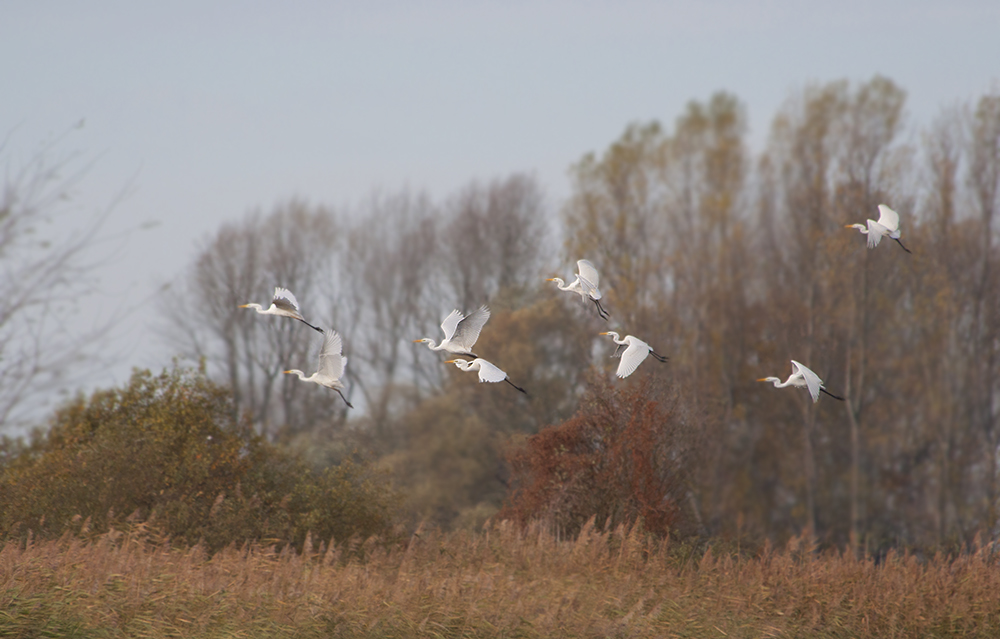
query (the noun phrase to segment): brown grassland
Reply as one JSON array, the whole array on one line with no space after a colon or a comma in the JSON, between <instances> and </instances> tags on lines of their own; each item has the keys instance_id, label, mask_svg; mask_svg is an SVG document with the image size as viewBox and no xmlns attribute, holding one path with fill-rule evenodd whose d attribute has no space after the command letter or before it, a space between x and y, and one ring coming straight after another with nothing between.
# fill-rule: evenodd
<instances>
[{"instance_id":1,"label":"brown grassland","mask_svg":"<svg viewBox=\"0 0 1000 639\"><path fill-rule=\"evenodd\" d=\"M656 540L635 528L600 532L589 523L575 540L562 540L537 525L526 530L501 523L480 534L420 532L404 543L310 544L302 554L263 545L232 546L210 556L199 547L179 549L142 531L114 532L86 541L66 536L62 540L6 544L0 551L0 637L836 637L1000 637L1000 571L991 545L952 558L938 556L922 561L911 555L890 554L878 562L838 552L820 552L800 538L780 550L764 548L753 556L694 550L681 544Z\"/></svg>"}]
</instances>

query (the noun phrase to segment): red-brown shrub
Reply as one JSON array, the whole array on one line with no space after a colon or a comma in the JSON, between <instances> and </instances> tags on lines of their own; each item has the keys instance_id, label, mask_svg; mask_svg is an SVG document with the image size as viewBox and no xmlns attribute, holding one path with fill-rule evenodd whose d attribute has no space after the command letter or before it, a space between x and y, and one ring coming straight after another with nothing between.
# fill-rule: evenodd
<instances>
[{"instance_id":1,"label":"red-brown shrub","mask_svg":"<svg viewBox=\"0 0 1000 639\"><path fill-rule=\"evenodd\" d=\"M536 519L552 524L561 534L575 535L589 518L595 517L598 524L610 527L642 521L646 531L659 535L688 531L690 519L686 503L688 469L692 463L695 437L690 436L691 425L686 424L673 398L648 379L631 385L613 387L603 383L592 386L585 397L577 414L562 424L548 427L509 450L507 455L512 474L511 493L496 519L508 519L523 524Z\"/></svg>"}]
</instances>

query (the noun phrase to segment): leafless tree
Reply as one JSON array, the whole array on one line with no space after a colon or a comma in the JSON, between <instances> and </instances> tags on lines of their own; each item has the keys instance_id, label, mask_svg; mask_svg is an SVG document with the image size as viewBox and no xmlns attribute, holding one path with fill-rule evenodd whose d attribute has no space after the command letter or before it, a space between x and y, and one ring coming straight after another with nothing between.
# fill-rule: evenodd
<instances>
[{"instance_id":1,"label":"leafless tree","mask_svg":"<svg viewBox=\"0 0 1000 639\"><path fill-rule=\"evenodd\" d=\"M503 289L509 294L522 293L537 282L548 234L541 189L535 179L526 174L514 174L504 179L492 181L486 186L473 182L450 201L442 226L442 263L445 279L449 282L457 304L464 309L471 309L493 298Z\"/></svg>"},{"instance_id":2,"label":"leafless tree","mask_svg":"<svg viewBox=\"0 0 1000 639\"><path fill-rule=\"evenodd\" d=\"M0 403L0 429L21 425L37 412L32 406L81 381L84 375L107 363L109 357L101 348L114 322L107 319L95 320L91 326L82 325L76 317L82 299L97 290L96 272L113 250L113 240L101 235L105 222L113 207L94 213L81 213L72 205L75 191L91 167L80 154L61 154L68 133L44 143L22 163L17 160L9 137L0 144L0 164L6 167L0 202ZM103 242L105 251L95 251Z\"/></svg>"},{"instance_id":3,"label":"leafless tree","mask_svg":"<svg viewBox=\"0 0 1000 639\"><path fill-rule=\"evenodd\" d=\"M162 330L169 341L185 356L206 359L210 371L228 381L234 395L234 411L248 411L263 432L272 433L277 426L296 429L319 420L342 419L343 413L336 404L323 402L315 391L281 372L289 368L307 368L314 363L319 343L315 332L298 322L260 315L238 306L254 301L267 305L275 286L287 287L296 294L308 317L326 327L337 328L338 307L329 287L336 274L334 258L339 241L337 219L330 211L294 200L276 207L268 217L254 212L239 222L225 224L215 236L207 241L187 275L170 289L162 302L168 323Z\"/></svg>"},{"instance_id":4,"label":"leafless tree","mask_svg":"<svg viewBox=\"0 0 1000 639\"><path fill-rule=\"evenodd\" d=\"M349 362L346 373L349 391L360 393L357 416L364 414L376 434L383 432L396 416L439 387L444 373L434 357L412 343L414 339L437 332L442 316L454 306L464 307L474 294L477 304L505 290L528 287L539 275L540 247L546 238L540 190L532 178L516 175L483 188L473 184L458 198L447 216L424 193L377 193L342 217L294 201L280 206L267 217L255 213L238 222L227 224L205 244L187 277L176 286L164 304L170 323L165 332L182 354L206 358L215 374L225 379L233 389L236 411L248 410L266 432L280 425L295 431L327 418L309 406L309 391L280 373L291 366L306 368L314 355L313 336L294 322L277 321L237 308L248 301L264 301L276 284L291 289L306 307L304 313L341 332ZM464 285L453 275L459 271L468 276Z\"/></svg>"},{"instance_id":5,"label":"leafless tree","mask_svg":"<svg viewBox=\"0 0 1000 639\"><path fill-rule=\"evenodd\" d=\"M426 194L417 194L404 190L394 194L375 194L354 213L354 220L345 249L339 258L345 307L350 315L345 334L352 351L352 377L356 382L375 431L383 435L392 415L400 410L395 401L403 398L395 391L404 386L418 391L434 387L439 379L437 368L424 369L419 364L420 352L412 340L420 338L441 311L436 307L442 303L435 266L437 254L437 210Z\"/></svg>"},{"instance_id":6,"label":"leafless tree","mask_svg":"<svg viewBox=\"0 0 1000 639\"><path fill-rule=\"evenodd\" d=\"M934 496L930 510L936 522L934 533L935 544L964 535L957 525L973 491L966 483L965 467L975 463L977 454L966 455L973 450L978 454L978 446L970 446L969 430L959 427L967 358L962 323L964 304L958 302L955 295L964 269L962 251L955 250L962 245L959 199L962 195L961 172L965 163L965 111L956 107L945 110L937 117L923 137L927 190L924 206L927 218L926 249L931 262L925 281L920 282L920 290L945 302L927 306L917 324L922 330L918 381L924 389L923 396L929 399L926 428L936 447L936 468L929 479Z\"/></svg>"},{"instance_id":7,"label":"leafless tree","mask_svg":"<svg viewBox=\"0 0 1000 639\"><path fill-rule=\"evenodd\" d=\"M1000 535L1000 511L998 501L1000 493L997 456L1000 450L1000 385L997 381L1000 365L1000 284L998 280L998 257L995 248L997 231L995 227L997 214L1000 209L1000 93L983 96L978 102L971 120L969 180L975 207L979 214L978 236L980 240L976 278L973 291L973 364L970 385L973 389L973 418L982 431L985 459L985 527L992 536Z\"/></svg>"}]
</instances>

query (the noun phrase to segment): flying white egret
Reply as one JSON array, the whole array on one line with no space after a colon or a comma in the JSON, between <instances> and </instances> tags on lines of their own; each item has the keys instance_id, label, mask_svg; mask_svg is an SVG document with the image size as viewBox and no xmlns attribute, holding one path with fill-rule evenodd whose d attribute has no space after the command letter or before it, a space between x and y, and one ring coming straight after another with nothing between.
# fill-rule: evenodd
<instances>
[{"instance_id":1,"label":"flying white egret","mask_svg":"<svg viewBox=\"0 0 1000 639\"><path fill-rule=\"evenodd\" d=\"M444 320L441 325L445 337L437 346L432 338L413 339L414 343L426 343L429 349L436 351L444 350L455 354L469 356L475 358L479 357L470 351L478 338L482 328L490 316L490 310L484 305L466 317L459 310L453 310Z\"/></svg>"},{"instance_id":2,"label":"flying white egret","mask_svg":"<svg viewBox=\"0 0 1000 639\"><path fill-rule=\"evenodd\" d=\"M793 372L786 381L782 383L780 379L776 377L767 377L758 379L757 381L764 382L772 382L775 388L780 388L791 386L802 388L807 388L811 396L814 403L818 401L819 393L822 392L836 400L844 401L842 397L834 395L825 389L823 382L815 372L795 360L790 360L793 367Z\"/></svg>"},{"instance_id":3,"label":"flying white egret","mask_svg":"<svg viewBox=\"0 0 1000 639\"><path fill-rule=\"evenodd\" d=\"M650 355L661 362L666 362L668 358L658 354L645 342L631 335L627 335L624 339L619 339L618 332L610 331L599 334L611 336L614 342L619 345L612 357L617 356L622 346L627 346L621 354L621 359L616 374L620 378L624 378L632 374L641 363Z\"/></svg>"},{"instance_id":4,"label":"flying white egret","mask_svg":"<svg viewBox=\"0 0 1000 639\"><path fill-rule=\"evenodd\" d=\"M481 358L478 357L470 362L462 359L447 360L443 363L454 363L461 371L478 371L480 383L487 382L496 383L505 381L518 391L527 394L524 389L512 383L505 372L495 365Z\"/></svg>"},{"instance_id":5,"label":"flying white egret","mask_svg":"<svg viewBox=\"0 0 1000 639\"><path fill-rule=\"evenodd\" d=\"M325 333L323 345L320 352L317 372L307 377L300 369L284 370L284 374L297 374L301 381L313 382L334 390L338 392L349 408L354 408L340 390L345 387L341 381L348 358L342 355L342 342L338 333L332 330Z\"/></svg>"},{"instance_id":6,"label":"flying white egret","mask_svg":"<svg viewBox=\"0 0 1000 639\"><path fill-rule=\"evenodd\" d=\"M299 305L294 295L287 289L280 287L276 287L270 308L263 309L261 305L256 303L250 303L239 306L239 308L250 308L255 309L258 314L269 314L293 318L300 321L316 331L323 333L323 329L308 323L302 316L299 311Z\"/></svg>"},{"instance_id":7,"label":"flying white egret","mask_svg":"<svg viewBox=\"0 0 1000 639\"><path fill-rule=\"evenodd\" d=\"M877 222L870 219L867 220L867 226L860 224L845 225L845 228L856 228L863 234L867 235L867 245L869 249L873 248L878 245L883 236L887 236L897 242L907 253L912 253L902 243L899 239L900 235L899 226L899 216L894 210L883 204L879 204L880 217Z\"/></svg>"},{"instance_id":8,"label":"flying white egret","mask_svg":"<svg viewBox=\"0 0 1000 639\"><path fill-rule=\"evenodd\" d=\"M595 303L600 317L607 322L609 315L600 302L602 295L599 289L599 273L592 263L585 259L577 261L578 273L574 281L568 285L559 277L549 278L545 280L555 282L560 290L569 291L580 295L584 301L589 299Z\"/></svg>"}]
</instances>

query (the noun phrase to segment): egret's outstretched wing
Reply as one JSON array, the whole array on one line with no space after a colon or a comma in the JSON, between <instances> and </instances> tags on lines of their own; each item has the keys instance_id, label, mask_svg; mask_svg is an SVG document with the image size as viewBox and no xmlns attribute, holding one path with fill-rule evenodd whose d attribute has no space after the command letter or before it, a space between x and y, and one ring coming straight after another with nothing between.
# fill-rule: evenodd
<instances>
[{"instance_id":1,"label":"egret's outstretched wing","mask_svg":"<svg viewBox=\"0 0 1000 639\"><path fill-rule=\"evenodd\" d=\"M493 364L480 358L476 360L480 365L479 376L480 382L492 382L490 383L502 382L507 376L505 372Z\"/></svg>"},{"instance_id":2,"label":"egret's outstretched wing","mask_svg":"<svg viewBox=\"0 0 1000 639\"><path fill-rule=\"evenodd\" d=\"M596 299L600 299L600 293L599 289L600 279L599 273L592 263L585 259L582 259L577 261L579 276L584 292L590 295Z\"/></svg>"},{"instance_id":3,"label":"egret's outstretched wing","mask_svg":"<svg viewBox=\"0 0 1000 639\"><path fill-rule=\"evenodd\" d=\"M299 309L299 305L294 295L287 289L280 287L276 287L272 301L276 308L293 313L298 313Z\"/></svg>"},{"instance_id":4,"label":"egret's outstretched wing","mask_svg":"<svg viewBox=\"0 0 1000 639\"><path fill-rule=\"evenodd\" d=\"M472 349L478 338L482 328L490 316L490 310L484 305L467 316L458 323L451 340L453 345L468 350Z\"/></svg>"},{"instance_id":5,"label":"egret's outstretched wing","mask_svg":"<svg viewBox=\"0 0 1000 639\"><path fill-rule=\"evenodd\" d=\"M899 216L894 210L883 204L879 204L878 208L880 212L878 223L879 224L890 232L898 231L899 225Z\"/></svg>"},{"instance_id":6,"label":"egret's outstretched wing","mask_svg":"<svg viewBox=\"0 0 1000 639\"><path fill-rule=\"evenodd\" d=\"M446 341L450 340L455 333L457 326L464 317L461 312L456 309L451 312L442 322L441 327L444 333L444 340Z\"/></svg>"},{"instance_id":7,"label":"egret's outstretched wing","mask_svg":"<svg viewBox=\"0 0 1000 639\"><path fill-rule=\"evenodd\" d=\"M598 288L582 276L577 276L577 281L579 288L584 294L592 299L597 300L602 299L602 294Z\"/></svg>"},{"instance_id":8,"label":"egret's outstretched wing","mask_svg":"<svg viewBox=\"0 0 1000 639\"><path fill-rule=\"evenodd\" d=\"M341 338L336 331L331 330L325 333L324 341L319 356L318 372L322 375L330 378L334 380L339 380L343 375L345 369L347 358L342 355L342 343Z\"/></svg>"},{"instance_id":9,"label":"egret's outstretched wing","mask_svg":"<svg viewBox=\"0 0 1000 639\"><path fill-rule=\"evenodd\" d=\"M867 244L868 248L873 248L877 246L884 235L888 233L887 229L879 223L868 218L867 223L868 230L867 237Z\"/></svg>"},{"instance_id":10,"label":"egret's outstretched wing","mask_svg":"<svg viewBox=\"0 0 1000 639\"><path fill-rule=\"evenodd\" d=\"M794 360L790 360L793 366L793 373L801 376L812 398L814 403L818 401L822 380L809 368Z\"/></svg>"},{"instance_id":11,"label":"egret's outstretched wing","mask_svg":"<svg viewBox=\"0 0 1000 639\"><path fill-rule=\"evenodd\" d=\"M649 345L644 342L629 335L628 339L629 344L621 356L621 360L616 373L618 377L624 378L632 374L641 363L648 357L650 350Z\"/></svg>"}]
</instances>

